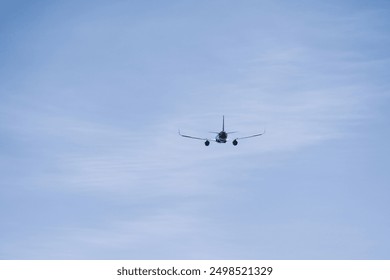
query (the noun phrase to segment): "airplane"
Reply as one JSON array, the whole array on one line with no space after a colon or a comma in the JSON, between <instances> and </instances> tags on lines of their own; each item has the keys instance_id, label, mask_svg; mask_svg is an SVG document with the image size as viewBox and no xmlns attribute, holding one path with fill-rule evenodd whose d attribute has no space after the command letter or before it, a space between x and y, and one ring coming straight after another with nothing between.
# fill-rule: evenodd
<instances>
[{"instance_id":1,"label":"airplane","mask_svg":"<svg viewBox=\"0 0 390 280\"><path fill-rule=\"evenodd\" d=\"M224 117L223 115L222 130L219 132L210 132L217 134L215 138L216 139L212 139L197 137L181 134L180 129L178 132L180 136L193 139L202 140L204 141L205 146L209 146L210 145L210 141L214 141L217 143L225 143L229 141L228 136L229 133L236 133L234 132L226 132L225 129L224 121ZM235 138L232 142L233 145L236 146L238 145L238 140L243 139L255 137L265 134L265 129L264 132L248 136Z\"/></svg>"}]
</instances>

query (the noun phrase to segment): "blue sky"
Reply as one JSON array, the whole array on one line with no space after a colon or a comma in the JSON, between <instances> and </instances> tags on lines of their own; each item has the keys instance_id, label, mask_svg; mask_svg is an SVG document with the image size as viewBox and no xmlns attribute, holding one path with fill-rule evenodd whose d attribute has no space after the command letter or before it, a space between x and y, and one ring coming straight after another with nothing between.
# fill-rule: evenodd
<instances>
[{"instance_id":1,"label":"blue sky","mask_svg":"<svg viewBox=\"0 0 390 280\"><path fill-rule=\"evenodd\" d=\"M390 7L387 1L247 1L4 1L0 6L0 259L389 259L390 245L389 163L389 126ZM237 137L267 130L266 136L240 141L239 146L211 144L207 149L202 142L178 137L177 130L202 137L221 128L222 115L226 116L226 130L238 130Z\"/></svg>"}]
</instances>

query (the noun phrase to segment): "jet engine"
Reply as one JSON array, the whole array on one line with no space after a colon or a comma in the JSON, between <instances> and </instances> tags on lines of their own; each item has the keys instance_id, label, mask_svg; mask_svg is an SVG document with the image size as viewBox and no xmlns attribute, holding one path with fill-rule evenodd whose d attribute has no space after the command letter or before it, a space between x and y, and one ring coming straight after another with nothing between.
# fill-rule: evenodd
<instances>
[{"instance_id":1,"label":"jet engine","mask_svg":"<svg viewBox=\"0 0 390 280\"><path fill-rule=\"evenodd\" d=\"M238 143L237 139L236 138L235 140L232 141L232 143L235 147Z\"/></svg>"},{"instance_id":2,"label":"jet engine","mask_svg":"<svg viewBox=\"0 0 390 280\"><path fill-rule=\"evenodd\" d=\"M206 140L204 144L206 145L204 146L209 146L210 142L209 140Z\"/></svg>"}]
</instances>

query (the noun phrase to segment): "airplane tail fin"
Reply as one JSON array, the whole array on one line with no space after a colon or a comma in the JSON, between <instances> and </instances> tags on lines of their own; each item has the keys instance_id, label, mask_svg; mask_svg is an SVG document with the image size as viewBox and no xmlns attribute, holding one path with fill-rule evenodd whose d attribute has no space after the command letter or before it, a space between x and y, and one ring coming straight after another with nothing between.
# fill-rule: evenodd
<instances>
[{"instance_id":1,"label":"airplane tail fin","mask_svg":"<svg viewBox=\"0 0 390 280\"><path fill-rule=\"evenodd\" d=\"M226 130L224 128L224 116L223 114L223 118L222 131Z\"/></svg>"}]
</instances>

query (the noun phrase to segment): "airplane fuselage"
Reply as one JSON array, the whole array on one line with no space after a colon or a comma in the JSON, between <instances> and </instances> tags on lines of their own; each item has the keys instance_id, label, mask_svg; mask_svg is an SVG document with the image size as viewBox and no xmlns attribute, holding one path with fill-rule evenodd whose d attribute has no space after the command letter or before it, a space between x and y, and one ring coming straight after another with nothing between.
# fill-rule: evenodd
<instances>
[{"instance_id":1,"label":"airplane fuselage","mask_svg":"<svg viewBox=\"0 0 390 280\"><path fill-rule=\"evenodd\" d=\"M226 143L227 141L228 134L224 131L222 131L218 133L215 140L218 143Z\"/></svg>"}]
</instances>

